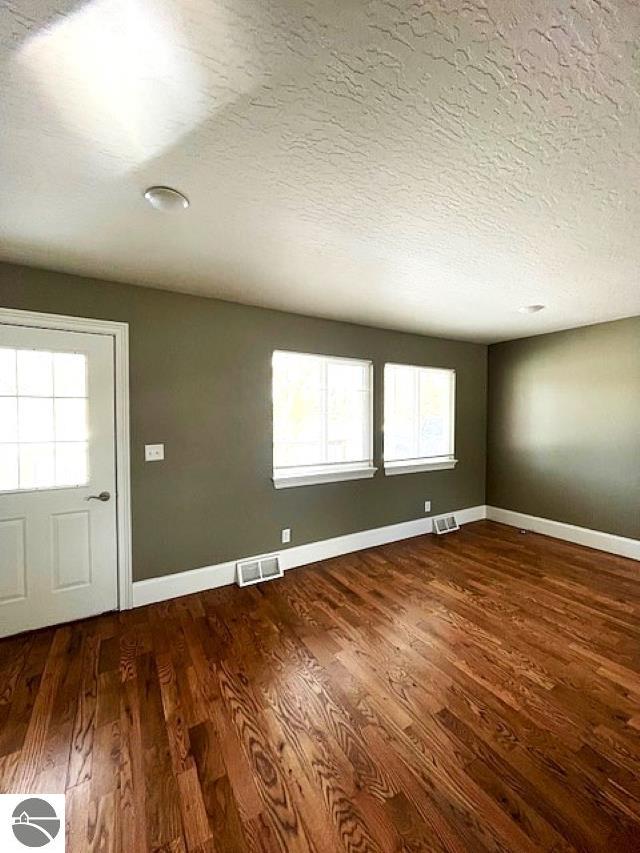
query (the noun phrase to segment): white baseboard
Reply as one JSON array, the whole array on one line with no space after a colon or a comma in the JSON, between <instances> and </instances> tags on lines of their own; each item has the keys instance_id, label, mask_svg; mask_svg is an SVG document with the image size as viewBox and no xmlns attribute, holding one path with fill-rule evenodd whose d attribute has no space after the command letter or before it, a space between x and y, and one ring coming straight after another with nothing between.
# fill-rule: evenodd
<instances>
[{"instance_id":1,"label":"white baseboard","mask_svg":"<svg viewBox=\"0 0 640 853\"><path fill-rule=\"evenodd\" d=\"M279 553L285 570L349 553L432 532L432 521L431 516L410 521L282 549ZM136 607L234 583L237 560L133 583L133 606ZM482 505L455 511L459 523L464 524L486 518L486 507Z\"/></svg>"},{"instance_id":2,"label":"white baseboard","mask_svg":"<svg viewBox=\"0 0 640 853\"><path fill-rule=\"evenodd\" d=\"M640 560L640 540L628 538L539 517L491 506L486 506L486 517L491 520L571 542L577 544L633 559Z\"/></svg>"}]
</instances>

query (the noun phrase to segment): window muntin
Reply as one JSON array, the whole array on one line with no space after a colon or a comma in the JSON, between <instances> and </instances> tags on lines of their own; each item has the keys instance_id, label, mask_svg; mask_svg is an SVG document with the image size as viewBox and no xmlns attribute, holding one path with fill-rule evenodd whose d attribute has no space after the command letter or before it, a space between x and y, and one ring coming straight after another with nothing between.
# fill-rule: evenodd
<instances>
[{"instance_id":1,"label":"window muntin","mask_svg":"<svg viewBox=\"0 0 640 853\"><path fill-rule=\"evenodd\" d=\"M454 460L455 394L455 370L386 363L384 371L384 462L394 464Z\"/></svg>"},{"instance_id":2,"label":"window muntin","mask_svg":"<svg viewBox=\"0 0 640 853\"><path fill-rule=\"evenodd\" d=\"M358 360L282 351L275 351L273 355L273 462L274 478L292 476L298 474L352 469L372 465L372 371L371 362Z\"/></svg>"},{"instance_id":3,"label":"window muntin","mask_svg":"<svg viewBox=\"0 0 640 853\"><path fill-rule=\"evenodd\" d=\"M6 348L0 349L0 491L17 491L87 485L88 480L88 430L87 357L82 353Z\"/></svg>"}]
</instances>

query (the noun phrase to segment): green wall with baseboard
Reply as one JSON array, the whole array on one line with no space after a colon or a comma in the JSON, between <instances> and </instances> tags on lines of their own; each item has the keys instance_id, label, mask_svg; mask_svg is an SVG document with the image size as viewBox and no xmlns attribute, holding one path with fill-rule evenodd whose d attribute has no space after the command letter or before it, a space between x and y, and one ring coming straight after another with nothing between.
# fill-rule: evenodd
<instances>
[{"instance_id":1,"label":"green wall with baseboard","mask_svg":"<svg viewBox=\"0 0 640 853\"><path fill-rule=\"evenodd\" d=\"M485 503L487 347L319 319L221 301L0 263L0 306L129 322L130 329L132 503L134 580L141 580L279 549L281 528L292 528L292 546L423 517L425 500L431 500L433 514ZM374 364L374 460L380 468L382 447L382 377L384 361L453 368L457 371L456 452L459 462L455 470L385 477L381 469L373 479L275 490L271 481L271 356L275 348L372 359ZM144 443L165 443L166 460L160 463L144 463Z\"/></svg>"},{"instance_id":2,"label":"green wall with baseboard","mask_svg":"<svg viewBox=\"0 0 640 853\"><path fill-rule=\"evenodd\" d=\"M627 537L640 539L640 316L491 346L489 350L489 376L487 504Z\"/></svg>"}]
</instances>

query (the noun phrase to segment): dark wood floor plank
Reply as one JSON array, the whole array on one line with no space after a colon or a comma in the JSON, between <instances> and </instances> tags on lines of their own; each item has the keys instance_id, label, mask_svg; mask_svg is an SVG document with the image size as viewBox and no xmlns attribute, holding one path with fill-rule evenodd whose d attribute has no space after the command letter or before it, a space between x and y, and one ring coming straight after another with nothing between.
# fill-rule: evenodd
<instances>
[{"instance_id":1,"label":"dark wood floor plank","mask_svg":"<svg viewBox=\"0 0 640 853\"><path fill-rule=\"evenodd\" d=\"M82 651L82 677L78 693L75 719L71 738L69 763L67 775L67 787L70 788L91 779L93 742L95 730L98 688L98 674L100 643L95 624L91 624L85 635Z\"/></svg>"},{"instance_id":2,"label":"dark wood floor plank","mask_svg":"<svg viewBox=\"0 0 640 853\"><path fill-rule=\"evenodd\" d=\"M141 740L145 786L145 814L147 843L152 851L174 843L182 836L182 824L179 807L177 782L171 760L169 734L165 725L158 674L153 653L140 656L137 661L138 675L138 687L141 727ZM137 819L142 819L142 815L137 815Z\"/></svg>"},{"instance_id":3,"label":"dark wood floor plank","mask_svg":"<svg viewBox=\"0 0 640 853\"><path fill-rule=\"evenodd\" d=\"M132 679L128 674L122 683L120 697L120 810L119 821L121 833L121 849L124 853L128 846L136 853L142 853L147 850L146 833L146 821L140 816L145 815L146 796L144 772L144 757L141 732L142 726L137 675Z\"/></svg>"},{"instance_id":4,"label":"dark wood floor plank","mask_svg":"<svg viewBox=\"0 0 640 853\"><path fill-rule=\"evenodd\" d=\"M66 790L68 852L113 851L120 853L219 853L447 851L512 853L640 850L640 577L636 562L488 522L478 522L449 537L419 537L305 567L276 582L240 590L229 587L0 641L0 792Z\"/></svg>"},{"instance_id":5,"label":"dark wood floor plank","mask_svg":"<svg viewBox=\"0 0 640 853\"><path fill-rule=\"evenodd\" d=\"M29 721L20 755L19 763L13 783L18 791L29 791L33 789L38 775L41 770L56 695L63 679L64 665L72 634L69 625L56 629L39 685L39 688L31 709Z\"/></svg>"}]
</instances>

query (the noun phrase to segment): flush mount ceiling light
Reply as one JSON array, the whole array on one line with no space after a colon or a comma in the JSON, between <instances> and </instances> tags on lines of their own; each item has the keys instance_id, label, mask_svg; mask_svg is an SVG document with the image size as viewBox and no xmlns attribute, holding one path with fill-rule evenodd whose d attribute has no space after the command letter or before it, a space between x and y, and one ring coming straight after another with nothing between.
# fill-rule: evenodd
<instances>
[{"instance_id":1,"label":"flush mount ceiling light","mask_svg":"<svg viewBox=\"0 0 640 853\"><path fill-rule=\"evenodd\" d=\"M541 304L534 304L521 307L517 310L521 313L528 314L532 314L537 313L545 308L545 306Z\"/></svg>"},{"instance_id":2,"label":"flush mount ceiling light","mask_svg":"<svg viewBox=\"0 0 640 853\"><path fill-rule=\"evenodd\" d=\"M154 209L166 212L175 212L189 208L189 200L181 193L173 188L162 186L152 186L145 191L144 196L147 201Z\"/></svg>"}]
</instances>

